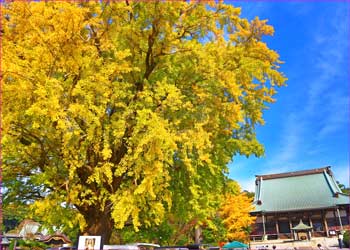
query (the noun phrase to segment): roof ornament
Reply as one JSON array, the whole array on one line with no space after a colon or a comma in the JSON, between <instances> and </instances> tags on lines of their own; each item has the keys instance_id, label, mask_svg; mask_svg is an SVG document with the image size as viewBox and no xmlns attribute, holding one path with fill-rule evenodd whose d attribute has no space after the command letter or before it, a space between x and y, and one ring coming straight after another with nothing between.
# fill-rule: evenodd
<instances>
[{"instance_id":1,"label":"roof ornament","mask_svg":"<svg viewBox=\"0 0 350 250\"><path fill-rule=\"evenodd\" d=\"M312 227L307 225L303 223L302 219L301 218L299 224L292 228L292 230L308 230L312 229Z\"/></svg>"}]
</instances>

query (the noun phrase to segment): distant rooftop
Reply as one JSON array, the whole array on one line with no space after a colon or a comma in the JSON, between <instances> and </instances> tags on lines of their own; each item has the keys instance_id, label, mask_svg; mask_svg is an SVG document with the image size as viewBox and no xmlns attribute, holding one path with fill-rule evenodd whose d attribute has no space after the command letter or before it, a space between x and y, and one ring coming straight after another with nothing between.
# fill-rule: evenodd
<instances>
[{"instance_id":1,"label":"distant rooftop","mask_svg":"<svg viewBox=\"0 0 350 250\"><path fill-rule=\"evenodd\" d=\"M257 178L261 178L260 177L265 180L270 179L282 178L287 177L300 176L313 174L322 173L325 171L326 171L331 175L333 176L333 174L330 169L332 167L328 166L326 167L313 169L290 172L289 172L274 174L260 175L256 175Z\"/></svg>"},{"instance_id":2,"label":"distant rooftop","mask_svg":"<svg viewBox=\"0 0 350 250\"><path fill-rule=\"evenodd\" d=\"M254 202L255 210L252 212L278 212L304 210L311 210L325 208L335 207L338 205L350 204L350 197L342 192L338 186L335 179L330 166L326 167L292 172L263 175L256 175L255 196Z\"/></svg>"}]
</instances>

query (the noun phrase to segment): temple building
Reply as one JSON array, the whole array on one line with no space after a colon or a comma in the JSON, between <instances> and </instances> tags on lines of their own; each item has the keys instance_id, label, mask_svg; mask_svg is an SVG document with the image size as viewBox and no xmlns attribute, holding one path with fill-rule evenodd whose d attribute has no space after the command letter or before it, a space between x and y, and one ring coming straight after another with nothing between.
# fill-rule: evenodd
<instances>
[{"instance_id":1,"label":"temple building","mask_svg":"<svg viewBox=\"0 0 350 250\"><path fill-rule=\"evenodd\" d=\"M261 175L256 175L254 205L256 209L250 213L257 217L250 236L252 241L259 240L287 239L302 240L308 240L314 237L335 237L344 230L349 230L350 200L350 196L343 193L338 186L330 166L322 168L277 174Z\"/></svg>"}]
</instances>

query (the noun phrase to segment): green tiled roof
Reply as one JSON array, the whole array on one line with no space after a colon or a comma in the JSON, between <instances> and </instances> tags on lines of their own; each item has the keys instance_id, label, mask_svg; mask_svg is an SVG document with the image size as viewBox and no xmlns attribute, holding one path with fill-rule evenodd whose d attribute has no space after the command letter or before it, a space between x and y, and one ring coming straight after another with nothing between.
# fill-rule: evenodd
<instances>
[{"instance_id":1,"label":"green tiled roof","mask_svg":"<svg viewBox=\"0 0 350 250\"><path fill-rule=\"evenodd\" d=\"M328 166L327 168L326 168L280 174L257 176L256 185L256 191L254 203L255 210L251 212L280 212L285 211L308 210L331 207L335 207L337 205L349 204L350 200L350 197L342 193L337 184Z\"/></svg>"}]
</instances>

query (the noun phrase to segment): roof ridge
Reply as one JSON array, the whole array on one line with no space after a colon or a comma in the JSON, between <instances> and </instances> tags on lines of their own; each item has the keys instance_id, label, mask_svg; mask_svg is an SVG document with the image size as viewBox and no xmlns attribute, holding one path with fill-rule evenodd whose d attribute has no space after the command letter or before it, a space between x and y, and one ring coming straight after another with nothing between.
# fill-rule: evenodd
<instances>
[{"instance_id":1,"label":"roof ridge","mask_svg":"<svg viewBox=\"0 0 350 250\"><path fill-rule=\"evenodd\" d=\"M263 180L281 178L290 177L306 175L323 173L325 171L331 175L333 175L330 169L332 167L330 166L326 166L326 167L311 169L305 170L301 170L288 172L273 174L260 175L256 175L256 178L262 178Z\"/></svg>"}]
</instances>

